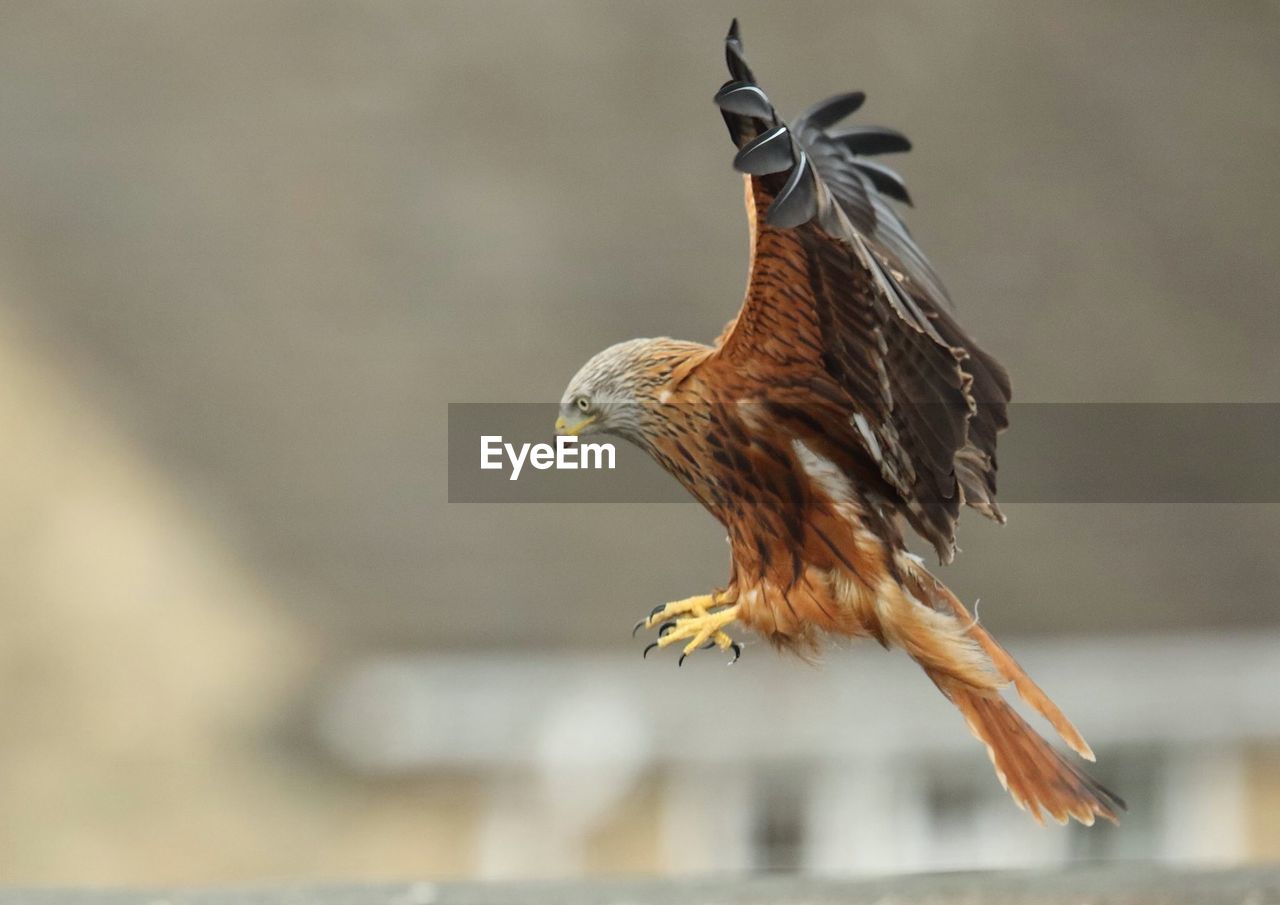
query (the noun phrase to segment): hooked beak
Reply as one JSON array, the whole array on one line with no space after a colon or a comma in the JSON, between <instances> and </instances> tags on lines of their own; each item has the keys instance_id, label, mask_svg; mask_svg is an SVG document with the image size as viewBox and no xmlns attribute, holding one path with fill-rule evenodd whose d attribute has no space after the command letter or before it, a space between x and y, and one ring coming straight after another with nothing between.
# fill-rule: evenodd
<instances>
[{"instance_id":1,"label":"hooked beak","mask_svg":"<svg viewBox=\"0 0 1280 905\"><path fill-rule=\"evenodd\" d=\"M591 416L575 423L571 425L563 416L559 416L555 423L555 429L557 434L567 436L576 436L590 424L596 420L597 416Z\"/></svg>"}]
</instances>

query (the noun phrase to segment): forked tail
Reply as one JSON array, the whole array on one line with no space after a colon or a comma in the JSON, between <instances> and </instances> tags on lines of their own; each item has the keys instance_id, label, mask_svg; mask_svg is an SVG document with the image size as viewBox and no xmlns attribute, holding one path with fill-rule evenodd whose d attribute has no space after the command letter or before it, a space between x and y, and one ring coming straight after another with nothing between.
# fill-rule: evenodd
<instances>
[{"instance_id":1,"label":"forked tail","mask_svg":"<svg viewBox=\"0 0 1280 905\"><path fill-rule=\"evenodd\" d=\"M986 745L998 778L1019 806L1027 810L1038 822L1043 822L1042 811L1064 824L1070 816L1089 826L1098 816L1114 822L1126 807L1123 800L1077 768L1043 738L993 689L964 682L953 673L921 663L935 684L962 713L974 735ZM999 675L1013 686L1023 700L1047 720L1070 747L1088 761L1094 760L1093 752L1070 721L1003 648L976 621L958 599L927 570L911 561L905 569L908 589L922 603L938 611L948 613L966 627L968 635L980 646Z\"/></svg>"},{"instance_id":2,"label":"forked tail","mask_svg":"<svg viewBox=\"0 0 1280 905\"><path fill-rule=\"evenodd\" d=\"M997 776L1018 805L1026 810L1039 822L1043 822L1042 810L1062 824L1070 817L1090 826L1100 816L1115 823L1125 804L1120 798L1070 763L1035 731L998 693L978 691L953 679L929 672L938 687L961 711L974 735L985 743Z\"/></svg>"}]
</instances>

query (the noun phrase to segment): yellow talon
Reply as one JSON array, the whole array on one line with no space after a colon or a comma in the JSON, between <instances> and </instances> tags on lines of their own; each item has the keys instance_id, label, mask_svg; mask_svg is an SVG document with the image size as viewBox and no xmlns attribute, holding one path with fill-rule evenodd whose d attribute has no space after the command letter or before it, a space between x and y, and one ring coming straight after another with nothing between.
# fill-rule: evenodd
<instances>
[{"instance_id":1,"label":"yellow talon","mask_svg":"<svg viewBox=\"0 0 1280 905\"><path fill-rule=\"evenodd\" d=\"M733 643L721 629L737 619L738 606L734 605L714 613L708 613L704 610L696 611L692 615L677 619L674 629L658 639L658 644L661 649L687 637L693 639L683 648L686 655L693 652L715 636L716 643L723 647L728 645L720 642L720 636L729 644Z\"/></svg>"},{"instance_id":2,"label":"yellow talon","mask_svg":"<svg viewBox=\"0 0 1280 905\"><path fill-rule=\"evenodd\" d=\"M710 642L723 650L732 650L736 661L740 648L722 629L738 618L739 605L728 605L716 595L700 595L671 603L657 610L643 621L644 628L652 628L666 623L674 617L674 624L649 647L663 648L687 639L681 659Z\"/></svg>"},{"instance_id":3,"label":"yellow talon","mask_svg":"<svg viewBox=\"0 0 1280 905\"><path fill-rule=\"evenodd\" d=\"M661 624L674 616L691 613L698 617L707 616L707 609L717 605L714 595L699 595L673 602L649 615L644 622L644 628L652 628Z\"/></svg>"}]
</instances>

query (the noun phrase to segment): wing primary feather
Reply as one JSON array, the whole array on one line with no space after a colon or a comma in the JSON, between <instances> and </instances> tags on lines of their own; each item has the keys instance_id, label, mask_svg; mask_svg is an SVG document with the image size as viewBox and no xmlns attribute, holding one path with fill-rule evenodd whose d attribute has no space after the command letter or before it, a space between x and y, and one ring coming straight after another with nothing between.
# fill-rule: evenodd
<instances>
[{"instance_id":1,"label":"wing primary feather","mask_svg":"<svg viewBox=\"0 0 1280 905\"><path fill-rule=\"evenodd\" d=\"M763 91L757 85L734 81L725 84L714 97L714 103L723 111L756 118L772 123L776 123L776 114L772 105Z\"/></svg>"},{"instance_id":2,"label":"wing primary feather","mask_svg":"<svg viewBox=\"0 0 1280 905\"><path fill-rule=\"evenodd\" d=\"M807 154L800 150L795 167L788 179L766 212L766 222L775 227L786 228L798 226L810 220L816 215L818 207L814 181Z\"/></svg>"},{"instance_id":3,"label":"wing primary feather","mask_svg":"<svg viewBox=\"0 0 1280 905\"><path fill-rule=\"evenodd\" d=\"M911 198L901 177L891 169L875 162L860 159L855 161L853 165L867 175L878 191L908 205L912 205Z\"/></svg>"},{"instance_id":4,"label":"wing primary feather","mask_svg":"<svg viewBox=\"0 0 1280 905\"><path fill-rule=\"evenodd\" d=\"M730 31L726 38L725 45L726 62L730 72L736 80L746 82L755 82L754 75L742 55L743 46L736 27L736 18Z\"/></svg>"},{"instance_id":5,"label":"wing primary feather","mask_svg":"<svg viewBox=\"0 0 1280 905\"><path fill-rule=\"evenodd\" d=\"M898 153L910 151L912 146L908 138L899 131L887 127L866 125L868 126L851 126L828 132L826 137L843 145L851 152L861 155L874 155L888 153Z\"/></svg>"},{"instance_id":6,"label":"wing primary feather","mask_svg":"<svg viewBox=\"0 0 1280 905\"><path fill-rule=\"evenodd\" d=\"M734 168L740 172L755 175L763 175L781 172L790 169L796 162L793 152L791 139L786 126L778 126L755 138L740 149L733 161Z\"/></svg>"},{"instance_id":7,"label":"wing primary feather","mask_svg":"<svg viewBox=\"0 0 1280 905\"><path fill-rule=\"evenodd\" d=\"M855 91L833 96L817 103L806 109L796 120L797 125L804 123L822 129L828 128L859 109L865 101L865 92Z\"/></svg>"}]
</instances>

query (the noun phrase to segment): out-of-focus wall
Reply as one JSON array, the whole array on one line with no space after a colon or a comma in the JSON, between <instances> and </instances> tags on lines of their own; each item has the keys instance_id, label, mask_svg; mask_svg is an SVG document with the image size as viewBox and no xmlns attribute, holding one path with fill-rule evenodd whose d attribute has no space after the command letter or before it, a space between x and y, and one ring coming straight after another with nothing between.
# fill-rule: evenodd
<instances>
[{"instance_id":1,"label":"out-of-focus wall","mask_svg":"<svg viewBox=\"0 0 1280 905\"><path fill-rule=\"evenodd\" d=\"M308 716L338 668L362 655L396 650L593 648L620 644L637 614L723 580L723 537L694 507L450 507L445 501L445 403L553 400L583 358L614 339L662 333L708 339L735 311L747 256L738 180L711 95L724 77L719 41L732 15L740 16L750 61L784 111L852 86L870 93L864 118L903 128L917 146L900 164L919 206L907 219L953 292L966 325L1009 366L1022 401L1260 401L1280 394L1275 146L1280 138L1280 12L1272 5L985 3L219 3L9 4L0 29L0 404L7 430L0 470L0 648L6 733L0 752L0 880L43 882L464 873L477 867L476 804L501 793L473 775L363 779L327 760ZM966 520L953 582L997 632L1075 635L1278 625L1277 506L1016 506L1005 530ZM604 836L592 866L643 869L652 830ZM624 807L653 816L642 789Z\"/></svg>"}]
</instances>

